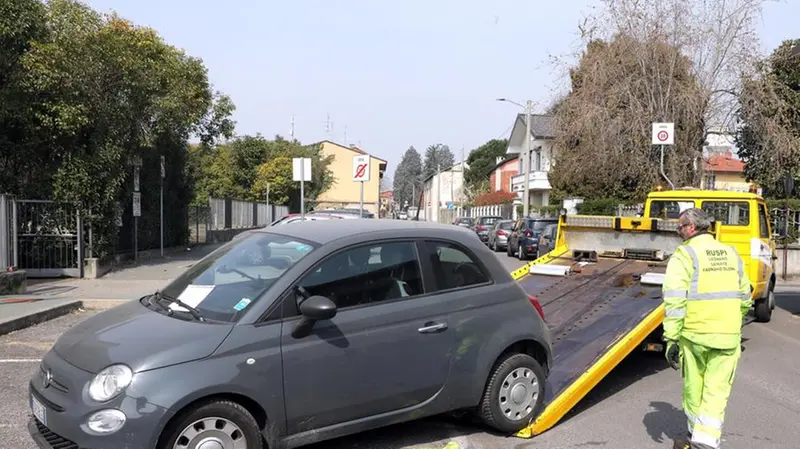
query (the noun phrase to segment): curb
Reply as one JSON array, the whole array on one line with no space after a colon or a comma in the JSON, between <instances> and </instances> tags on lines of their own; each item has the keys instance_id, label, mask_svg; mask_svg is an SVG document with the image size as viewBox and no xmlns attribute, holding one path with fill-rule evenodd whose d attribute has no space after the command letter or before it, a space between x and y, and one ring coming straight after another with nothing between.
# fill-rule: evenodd
<instances>
[{"instance_id":1,"label":"curb","mask_svg":"<svg viewBox=\"0 0 800 449\"><path fill-rule=\"evenodd\" d=\"M30 327L68 314L80 309L83 307L83 301L79 300L75 300L67 303L40 311L4 322L0 323L0 336Z\"/></svg>"}]
</instances>

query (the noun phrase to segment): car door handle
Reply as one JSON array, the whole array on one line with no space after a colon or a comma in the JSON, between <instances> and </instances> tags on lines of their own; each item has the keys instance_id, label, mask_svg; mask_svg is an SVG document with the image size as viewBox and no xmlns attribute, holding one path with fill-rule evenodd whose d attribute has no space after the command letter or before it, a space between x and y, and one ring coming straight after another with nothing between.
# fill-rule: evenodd
<instances>
[{"instance_id":1,"label":"car door handle","mask_svg":"<svg viewBox=\"0 0 800 449\"><path fill-rule=\"evenodd\" d=\"M440 323L436 324L429 322L424 324L426 325L418 329L418 332L423 333L434 333L439 331L444 330L448 327L446 323Z\"/></svg>"}]
</instances>

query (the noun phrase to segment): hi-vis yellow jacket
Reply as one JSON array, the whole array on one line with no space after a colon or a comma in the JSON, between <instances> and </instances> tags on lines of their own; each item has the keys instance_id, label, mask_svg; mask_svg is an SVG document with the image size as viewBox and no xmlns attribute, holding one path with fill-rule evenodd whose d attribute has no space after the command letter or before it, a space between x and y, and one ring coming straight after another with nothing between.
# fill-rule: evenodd
<instances>
[{"instance_id":1,"label":"hi-vis yellow jacket","mask_svg":"<svg viewBox=\"0 0 800 449\"><path fill-rule=\"evenodd\" d=\"M663 324L665 339L677 341L682 337L696 344L719 349L731 349L740 346L742 322L752 304L750 282L743 268L743 262L734 248L720 243L708 234L701 234L686 240L669 259L662 291L665 307L665 317Z\"/></svg>"}]
</instances>

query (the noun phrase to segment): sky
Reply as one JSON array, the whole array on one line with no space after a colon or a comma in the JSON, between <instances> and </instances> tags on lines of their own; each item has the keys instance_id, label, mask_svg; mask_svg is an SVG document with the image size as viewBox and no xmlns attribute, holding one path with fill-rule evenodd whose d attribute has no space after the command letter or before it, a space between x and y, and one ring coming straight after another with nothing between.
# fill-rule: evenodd
<instances>
[{"instance_id":1,"label":"sky","mask_svg":"<svg viewBox=\"0 0 800 449\"><path fill-rule=\"evenodd\" d=\"M269 138L290 135L293 115L295 138L306 144L326 139L356 145L388 162L388 173L391 177L405 150L412 145L423 155L427 146L438 143L449 145L457 160L489 139L507 137L519 106L495 100L501 96L523 104L529 98L535 102L535 112L542 112L564 86L563 67L551 59L577 50L579 22L599 3L595 0L401 0L229 0L83 0L101 13L114 11L137 24L155 28L167 42L203 60L214 88L228 94L236 105L237 135L260 133ZM765 54L786 39L799 38L800 0L779 0L766 6L759 32Z\"/></svg>"}]
</instances>

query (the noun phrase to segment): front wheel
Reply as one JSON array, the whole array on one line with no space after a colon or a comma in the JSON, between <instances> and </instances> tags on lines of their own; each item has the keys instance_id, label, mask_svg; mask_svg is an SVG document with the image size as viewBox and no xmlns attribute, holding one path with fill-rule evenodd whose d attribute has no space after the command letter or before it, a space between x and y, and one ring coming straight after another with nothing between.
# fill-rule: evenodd
<instances>
[{"instance_id":1,"label":"front wheel","mask_svg":"<svg viewBox=\"0 0 800 449\"><path fill-rule=\"evenodd\" d=\"M523 429L540 413L544 406L545 384L546 379L543 368L534 358L526 354L511 354L498 361L491 373L487 382L484 394L479 407L479 415L484 423L500 432L513 433Z\"/></svg>"},{"instance_id":2,"label":"front wheel","mask_svg":"<svg viewBox=\"0 0 800 449\"><path fill-rule=\"evenodd\" d=\"M228 401L213 401L194 407L177 419L167 427L159 445L159 449L203 449L207 448L232 449L263 449L263 444L258 424L251 414L241 405Z\"/></svg>"},{"instance_id":3,"label":"front wheel","mask_svg":"<svg viewBox=\"0 0 800 449\"><path fill-rule=\"evenodd\" d=\"M774 289L771 285L768 293L767 298L755 301L754 314L757 321L765 323L771 321L771 317L774 306L775 301L774 294Z\"/></svg>"}]
</instances>

